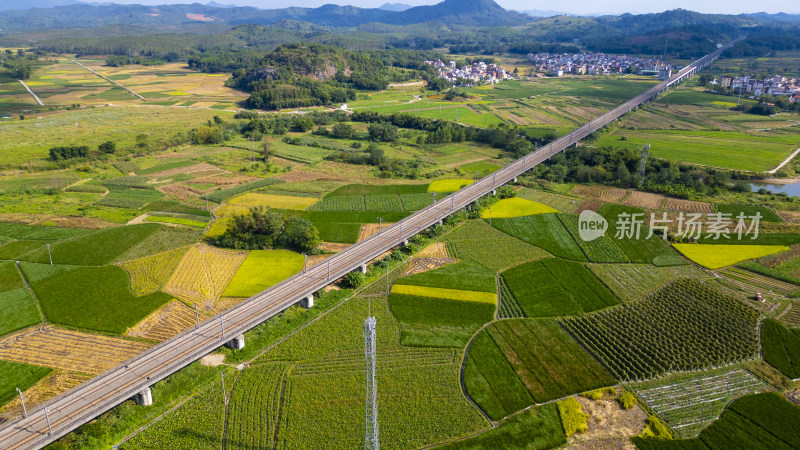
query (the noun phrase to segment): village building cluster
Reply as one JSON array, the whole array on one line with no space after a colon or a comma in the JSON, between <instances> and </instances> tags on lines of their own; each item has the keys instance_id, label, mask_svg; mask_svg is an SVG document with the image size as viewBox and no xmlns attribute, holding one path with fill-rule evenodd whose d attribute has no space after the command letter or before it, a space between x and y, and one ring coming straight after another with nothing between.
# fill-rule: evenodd
<instances>
[{"instance_id":1,"label":"village building cluster","mask_svg":"<svg viewBox=\"0 0 800 450\"><path fill-rule=\"evenodd\" d=\"M458 67L455 61L450 61L447 64L440 60L432 61L427 59L424 63L434 66L437 70L438 76L446 79L454 84L464 84L458 80L465 80L469 83L496 83L500 81L512 78L511 75L502 68L492 63L486 63L482 61Z\"/></svg>"},{"instance_id":2,"label":"village building cluster","mask_svg":"<svg viewBox=\"0 0 800 450\"><path fill-rule=\"evenodd\" d=\"M800 98L800 79L796 78L787 78L780 75L776 75L763 79L759 79L749 76L732 77L728 76L722 76L710 82L711 84L724 88L730 89L737 93L747 94L758 97L765 94L775 96L790 96L794 102Z\"/></svg>"},{"instance_id":3,"label":"village building cluster","mask_svg":"<svg viewBox=\"0 0 800 450\"><path fill-rule=\"evenodd\" d=\"M544 73L554 76L562 76L566 74L589 75L606 75L627 73L634 71L640 74L657 76L663 79L671 77L673 67L657 58L646 58L623 55L609 55L602 53L586 52L584 53L565 54L542 53L529 53L527 58L534 65L537 72Z\"/></svg>"}]
</instances>

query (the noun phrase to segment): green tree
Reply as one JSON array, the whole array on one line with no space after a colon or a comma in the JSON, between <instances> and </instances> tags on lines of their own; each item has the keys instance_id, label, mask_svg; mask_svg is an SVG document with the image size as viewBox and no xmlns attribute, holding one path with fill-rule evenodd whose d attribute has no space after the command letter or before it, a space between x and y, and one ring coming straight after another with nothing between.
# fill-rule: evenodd
<instances>
[{"instance_id":1,"label":"green tree","mask_svg":"<svg viewBox=\"0 0 800 450\"><path fill-rule=\"evenodd\" d=\"M321 242L317 228L313 226L311 222L306 219L295 217L291 217L286 222L285 229L282 237L284 244L288 247L297 251L308 253L316 253Z\"/></svg>"},{"instance_id":2,"label":"green tree","mask_svg":"<svg viewBox=\"0 0 800 450\"><path fill-rule=\"evenodd\" d=\"M103 143L98 146L98 150L103 153L110 154L111 154L115 153L116 149L116 144L112 141L108 141Z\"/></svg>"},{"instance_id":3,"label":"green tree","mask_svg":"<svg viewBox=\"0 0 800 450\"><path fill-rule=\"evenodd\" d=\"M354 271L347 274L343 279L342 283L345 288L355 289L362 285L366 280L366 276L360 271Z\"/></svg>"}]
</instances>

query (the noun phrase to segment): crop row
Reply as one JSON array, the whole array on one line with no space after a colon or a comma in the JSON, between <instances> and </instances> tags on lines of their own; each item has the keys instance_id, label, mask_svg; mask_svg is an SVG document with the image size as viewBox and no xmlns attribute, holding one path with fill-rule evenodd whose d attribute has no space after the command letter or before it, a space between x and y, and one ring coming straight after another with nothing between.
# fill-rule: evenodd
<instances>
[{"instance_id":1,"label":"crop row","mask_svg":"<svg viewBox=\"0 0 800 450\"><path fill-rule=\"evenodd\" d=\"M623 303L640 299L649 293L671 281L680 278L699 278L708 277L705 273L690 265L659 267L649 264L591 264L587 266Z\"/></svg>"},{"instance_id":2,"label":"crop row","mask_svg":"<svg viewBox=\"0 0 800 450\"><path fill-rule=\"evenodd\" d=\"M521 318L525 317L524 311L522 309L519 304L511 293L504 279L502 277L498 279L499 296L498 317L502 319L517 318Z\"/></svg>"},{"instance_id":3,"label":"crop row","mask_svg":"<svg viewBox=\"0 0 800 450\"><path fill-rule=\"evenodd\" d=\"M287 371L291 368L289 364L277 362L248 367L243 372L231 394L225 438L226 448L240 449L265 448L275 448L286 377Z\"/></svg>"},{"instance_id":4,"label":"crop row","mask_svg":"<svg viewBox=\"0 0 800 450\"><path fill-rule=\"evenodd\" d=\"M732 399L745 395L764 391L769 387L749 372L742 369L733 369L710 374L706 372L666 383L660 382L653 386L643 389L637 389L637 394L644 400L683 437L693 437L711 422L717 419L728 402Z\"/></svg>"},{"instance_id":5,"label":"crop row","mask_svg":"<svg viewBox=\"0 0 800 450\"><path fill-rule=\"evenodd\" d=\"M579 220L577 215L563 214L558 214L559 219L589 260L590 262L621 263L627 263L632 262L625 254L615 243L612 239L607 236L601 236L591 241L586 241L581 238L579 234Z\"/></svg>"},{"instance_id":6,"label":"crop row","mask_svg":"<svg viewBox=\"0 0 800 450\"><path fill-rule=\"evenodd\" d=\"M757 312L732 297L723 294L695 280L677 280L638 302L625 304L616 309L562 320L564 326L622 380L638 380L655 377L671 371L688 371L726 364L754 357L757 349Z\"/></svg>"}]
</instances>

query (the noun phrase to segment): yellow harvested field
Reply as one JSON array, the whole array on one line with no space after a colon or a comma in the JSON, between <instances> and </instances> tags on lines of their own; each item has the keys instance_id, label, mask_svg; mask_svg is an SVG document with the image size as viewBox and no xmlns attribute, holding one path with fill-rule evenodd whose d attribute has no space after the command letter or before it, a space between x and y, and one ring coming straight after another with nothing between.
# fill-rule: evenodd
<instances>
[{"instance_id":1,"label":"yellow harvested field","mask_svg":"<svg viewBox=\"0 0 800 450\"><path fill-rule=\"evenodd\" d=\"M65 392L91 379L91 375L80 373L61 370L55 370L26 390L24 391L25 405L28 411L52 398ZM17 417L23 415L23 409L19 397L15 396L13 400L3 406L0 410L0 417Z\"/></svg>"},{"instance_id":2,"label":"yellow harvested field","mask_svg":"<svg viewBox=\"0 0 800 450\"><path fill-rule=\"evenodd\" d=\"M183 254L188 250L184 247L165 252L122 263L121 266L129 273L131 281L131 290L136 296L140 296L152 293L160 290L164 285L180 261Z\"/></svg>"},{"instance_id":3,"label":"yellow harvested field","mask_svg":"<svg viewBox=\"0 0 800 450\"><path fill-rule=\"evenodd\" d=\"M600 185L587 186L581 185L577 185L571 190L570 194L572 195L600 200L608 202L619 202L626 196L628 191L625 189Z\"/></svg>"},{"instance_id":4,"label":"yellow harvested field","mask_svg":"<svg viewBox=\"0 0 800 450\"><path fill-rule=\"evenodd\" d=\"M547 213L556 213L560 212L556 209L541 203L516 197L501 200L481 212L481 217L485 218L509 218L532 215Z\"/></svg>"},{"instance_id":5,"label":"yellow harvested field","mask_svg":"<svg viewBox=\"0 0 800 450\"><path fill-rule=\"evenodd\" d=\"M50 367L63 370L97 375L146 350L150 345L142 342L57 328L51 325L39 325L7 336L0 341L0 359L20 363Z\"/></svg>"},{"instance_id":6,"label":"yellow harvested field","mask_svg":"<svg viewBox=\"0 0 800 450\"><path fill-rule=\"evenodd\" d=\"M236 272L247 256L248 252L227 250L200 244L192 246L187 252L165 286L164 291L188 302L196 304L205 312L215 309L215 304Z\"/></svg>"},{"instance_id":7,"label":"yellow harvested field","mask_svg":"<svg viewBox=\"0 0 800 450\"><path fill-rule=\"evenodd\" d=\"M668 198L662 209L669 211L692 213L712 213L713 209L711 203L686 200L680 199Z\"/></svg>"},{"instance_id":8,"label":"yellow harvested field","mask_svg":"<svg viewBox=\"0 0 800 450\"><path fill-rule=\"evenodd\" d=\"M660 209L666 198L662 195L638 191L632 191L630 195L623 201L623 204L640 208L653 210Z\"/></svg>"},{"instance_id":9,"label":"yellow harvested field","mask_svg":"<svg viewBox=\"0 0 800 450\"><path fill-rule=\"evenodd\" d=\"M498 297L493 293L461 290L432 287L394 284L391 289L391 293L406 295L418 296L470 302L486 303L495 304Z\"/></svg>"},{"instance_id":10,"label":"yellow harvested field","mask_svg":"<svg viewBox=\"0 0 800 450\"><path fill-rule=\"evenodd\" d=\"M171 301L159 309L148 316L141 322L128 330L126 334L130 336L157 341L164 341L195 325L197 321L197 317L194 310L179 301ZM201 313L199 316L200 321L206 320L207 316Z\"/></svg>"},{"instance_id":11,"label":"yellow harvested field","mask_svg":"<svg viewBox=\"0 0 800 450\"><path fill-rule=\"evenodd\" d=\"M232 198L227 202L231 205L250 207L255 207L262 206L271 208L293 210L302 210L316 203L318 199L314 197L306 197L257 193L248 193Z\"/></svg>"},{"instance_id":12,"label":"yellow harvested field","mask_svg":"<svg viewBox=\"0 0 800 450\"><path fill-rule=\"evenodd\" d=\"M789 250L789 247L778 245L725 245L703 244L674 244L673 246L686 257L698 264L709 269L716 269L735 264L739 262Z\"/></svg>"},{"instance_id":13,"label":"yellow harvested field","mask_svg":"<svg viewBox=\"0 0 800 450\"><path fill-rule=\"evenodd\" d=\"M454 192L459 190L463 187L470 184L474 181L470 179L451 179L449 180L437 180L432 182L428 187L428 192Z\"/></svg>"},{"instance_id":14,"label":"yellow harvested field","mask_svg":"<svg viewBox=\"0 0 800 450\"><path fill-rule=\"evenodd\" d=\"M446 244L443 242L431 243L416 255L418 257L441 258L447 258L449 257Z\"/></svg>"}]
</instances>

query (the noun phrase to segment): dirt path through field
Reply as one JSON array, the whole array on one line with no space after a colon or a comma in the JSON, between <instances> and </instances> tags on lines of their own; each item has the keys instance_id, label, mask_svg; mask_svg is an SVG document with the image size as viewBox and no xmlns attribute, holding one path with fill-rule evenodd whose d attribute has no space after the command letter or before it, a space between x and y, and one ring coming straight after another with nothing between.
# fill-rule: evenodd
<instances>
[{"instance_id":1,"label":"dirt path through field","mask_svg":"<svg viewBox=\"0 0 800 450\"><path fill-rule=\"evenodd\" d=\"M467 164L484 161L490 159L489 157L483 157L481 158L471 159L469 160L458 162L447 164L443 166L445 167L451 168Z\"/></svg>"},{"instance_id":2,"label":"dirt path through field","mask_svg":"<svg viewBox=\"0 0 800 450\"><path fill-rule=\"evenodd\" d=\"M775 173L786 165L799 154L800 154L800 148L798 148L784 160L774 169L765 172L771 175Z\"/></svg>"}]
</instances>

